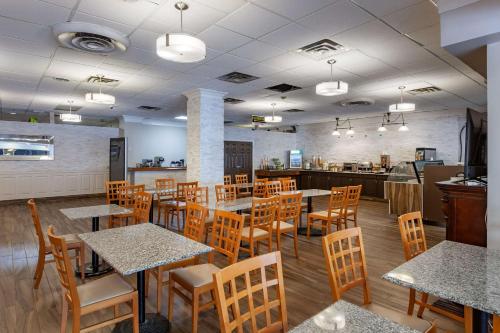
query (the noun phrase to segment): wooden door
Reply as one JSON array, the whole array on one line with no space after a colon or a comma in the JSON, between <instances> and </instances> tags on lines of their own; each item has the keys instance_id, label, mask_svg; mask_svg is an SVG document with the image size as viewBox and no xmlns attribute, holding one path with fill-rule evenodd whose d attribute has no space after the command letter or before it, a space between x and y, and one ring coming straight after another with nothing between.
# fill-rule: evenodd
<instances>
[{"instance_id":1,"label":"wooden door","mask_svg":"<svg viewBox=\"0 0 500 333\"><path fill-rule=\"evenodd\" d=\"M231 175L233 183L236 181L234 175L239 174L248 174L249 180L252 183L253 175L253 146L252 142L230 141L224 141L224 175Z\"/></svg>"}]
</instances>

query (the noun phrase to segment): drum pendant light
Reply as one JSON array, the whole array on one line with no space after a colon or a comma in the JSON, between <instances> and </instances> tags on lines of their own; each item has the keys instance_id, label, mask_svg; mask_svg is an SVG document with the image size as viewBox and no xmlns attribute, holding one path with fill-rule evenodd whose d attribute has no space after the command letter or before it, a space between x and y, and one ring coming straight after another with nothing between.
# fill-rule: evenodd
<instances>
[{"instance_id":1,"label":"drum pendant light","mask_svg":"<svg viewBox=\"0 0 500 333\"><path fill-rule=\"evenodd\" d=\"M272 114L272 116L265 116L264 119L266 123L278 123L282 122L282 117L280 116L276 116L275 113L275 109L276 103L272 103L271 105L273 109Z\"/></svg>"},{"instance_id":2,"label":"drum pendant light","mask_svg":"<svg viewBox=\"0 0 500 333\"><path fill-rule=\"evenodd\" d=\"M333 81L333 65L337 62L332 59L327 61L328 64L330 64L331 74L331 81L323 82L316 85L316 94L324 96L333 96L345 94L348 92L348 83L341 81Z\"/></svg>"},{"instance_id":3,"label":"drum pendant light","mask_svg":"<svg viewBox=\"0 0 500 333\"><path fill-rule=\"evenodd\" d=\"M400 99L400 103L392 104L389 108L389 112L405 112L414 111L415 109L415 104L413 103L405 103L403 100L403 92L406 87L401 85L398 89L400 90L401 95Z\"/></svg>"}]
</instances>

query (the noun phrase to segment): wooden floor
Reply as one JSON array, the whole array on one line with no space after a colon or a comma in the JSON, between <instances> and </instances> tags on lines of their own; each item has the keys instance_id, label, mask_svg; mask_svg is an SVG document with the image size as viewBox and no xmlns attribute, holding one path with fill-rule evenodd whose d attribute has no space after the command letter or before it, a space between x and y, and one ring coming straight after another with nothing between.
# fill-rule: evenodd
<instances>
[{"instance_id":1,"label":"wooden floor","mask_svg":"<svg viewBox=\"0 0 500 333\"><path fill-rule=\"evenodd\" d=\"M53 264L46 266L40 289L36 291L32 288L34 271L37 255L37 244L30 216L25 204L0 205L0 332L58 332L60 320L60 289ZM359 216L359 223L363 230L373 303L405 312L407 307L408 291L382 280L381 276L404 261L399 232L394 220L387 213L387 204L378 202L362 201ZM307 239L300 235L299 248L300 259L296 259L293 254L293 242L285 236L283 252L284 275L289 324L292 328L332 303L321 248L320 238ZM84 198L86 199L45 200L39 202L39 210L44 230L51 224L55 225L58 233L66 233L90 231L90 220L77 222L68 220L59 212L59 208L65 208L105 203L103 198ZM190 308L177 298L171 332L190 332ZM215 311L207 311L200 316L199 332L218 332L218 319ZM460 324L425 310L424 319L438 318L437 324L441 332L447 331L464 332ZM442 227L426 226L428 245L433 246L445 238L445 231ZM360 291L347 293L345 300L361 305L362 299ZM152 279L147 309L154 312L155 288ZM112 311L90 316L82 321L85 326L98 318L111 317ZM316 208L324 208L326 201L319 199L314 202ZM167 297L164 298L162 313L166 314ZM130 282L135 285L134 277L129 277ZM109 333L110 329L104 329L100 331ZM101 225L105 226L106 222L102 220ZM167 287L163 293L167 296Z\"/></svg>"}]
</instances>

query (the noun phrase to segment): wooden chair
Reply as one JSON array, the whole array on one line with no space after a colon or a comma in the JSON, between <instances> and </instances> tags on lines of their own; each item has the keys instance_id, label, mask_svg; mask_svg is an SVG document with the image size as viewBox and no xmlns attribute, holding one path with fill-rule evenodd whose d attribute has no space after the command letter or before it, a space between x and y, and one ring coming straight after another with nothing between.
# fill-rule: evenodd
<instances>
[{"instance_id":1,"label":"wooden chair","mask_svg":"<svg viewBox=\"0 0 500 333\"><path fill-rule=\"evenodd\" d=\"M276 180L280 181L283 191L285 191L284 188L284 183L291 180L293 178L289 177L280 177Z\"/></svg>"},{"instance_id":2,"label":"wooden chair","mask_svg":"<svg viewBox=\"0 0 500 333\"><path fill-rule=\"evenodd\" d=\"M357 217L359 202L362 190L362 185L358 185L356 186L348 186L346 195L346 199L344 203L343 212L343 217L346 229L348 227L348 221L352 221L355 227L357 227Z\"/></svg>"},{"instance_id":3,"label":"wooden chair","mask_svg":"<svg viewBox=\"0 0 500 333\"><path fill-rule=\"evenodd\" d=\"M253 198L250 220L250 227L244 227L242 233L242 240L249 244L249 249L241 247L241 250L249 253L252 258L255 253L254 248L255 242L257 245L256 249L259 253L259 242L267 240L268 251L272 252L272 230L273 222L276 221L277 213L279 205L279 201L278 197L273 197L269 198Z\"/></svg>"},{"instance_id":4,"label":"wooden chair","mask_svg":"<svg viewBox=\"0 0 500 333\"><path fill-rule=\"evenodd\" d=\"M276 235L277 246L277 250L281 252L281 233L292 233L294 240L294 245L295 255L298 259L298 228L300 221L302 198L302 193L297 193L295 194L283 194L279 196L278 217L277 221L273 221L273 231ZM293 223L287 223L291 221Z\"/></svg>"},{"instance_id":5,"label":"wooden chair","mask_svg":"<svg viewBox=\"0 0 500 333\"><path fill-rule=\"evenodd\" d=\"M224 175L224 185L228 185L232 184L231 175Z\"/></svg>"},{"instance_id":6,"label":"wooden chair","mask_svg":"<svg viewBox=\"0 0 500 333\"><path fill-rule=\"evenodd\" d=\"M278 196L279 194L282 190L281 182L279 181L270 181L266 182L266 197Z\"/></svg>"},{"instance_id":7,"label":"wooden chair","mask_svg":"<svg viewBox=\"0 0 500 333\"><path fill-rule=\"evenodd\" d=\"M405 258L407 261L426 251L427 251L427 245L421 212L412 212L398 216L398 221L403 247ZM427 303L428 299L428 293L422 293L421 300L416 300L416 292L414 289L410 289L408 311L408 315L413 315L415 303L419 305L419 309L417 313L417 317L421 318L425 309L426 308L450 318L458 321L464 323L464 318L453 313Z\"/></svg>"},{"instance_id":8,"label":"wooden chair","mask_svg":"<svg viewBox=\"0 0 500 333\"><path fill-rule=\"evenodd\" d=\"M296 179L285 179L281 180L282 188L282 189L284 192L293 191L298 191ZM308 209L308 204L305 202L304 201L301 205L301 212L303 212L307 213Z\"/></svg>"},{"instance_id":9,"label":"wooden chair","mask_svg":"<svg viewBox=\"0 0 500 333\"><path fill-rule=\"evenodd\" d=\"M122 187L130 185L128 181L107 181L105 182L106 192L106 204L118 204L119 200L119 191Z\"/></svg>"},{"instance_id":10,"label":"wooden chair","mask_svg":"<svg viewBox=\"0 0 500 333\"><path fill-rule=\"evenodd\" d=\"M149 213L151 208L152 202L152 194L145 192L140 192L135 195L133 214L133 224L147 223L152 221L149 221Z\"/></svg>"},{"instance_id":11,"label":"wooden chair","mask_svg":"<svg viewBox=\"0 0 500 333\"><path fill-rule=\"evenodd\" d=\"M252 196L252 193L248 187L238 187L237 190L238 197L247 197ZM247 174L239 174L235 175L235 183L238 184L247 184L249 183L248 176Z\"/></svg>"},{"instance_id":12,"label":"wooden chair","mask_svg":"<svg viewBox=\"0 0 500 333\"><path fill-rule=\"evenodd\" d=\"M208 208L202 206L202 205L191 202L188 202L186 209L186 220L184 230L184 236L198 242L202 242L205 228L205 221L208 215ZM157 312L160 313L161 311L163 292L163 286L168 285L168 277L165 273L172 269L197 264L197 258L187 258L189 259L157 267L148 271L148 276L151 275L155 277L157 284L156 288L157 290L157 297L156 302ZM148 293L148 282L146 285L146 296Z\"/></svg>"},{"instance_id":13,"label":"wooden chair","mask_svg":"<svg viewBox=\"0 0 500 333\"><path fill-rule=\"evenodd\" d=\"M186 189L193 188L198 188L198 182L196 181L194 182L187 182L177 183L177 188L176 195L175 199L170 201L166 202L167 222L167 228L173 223L174 215L177 221L177 230L181 230L180 225L180 217L181 213L184 214L184 221L185 219L185 214L186 204L185 193ZM168 220L168 216L171 216L169 224Z\"/></svg>"},{"instance_id":14,"label":"wooden chair","mask_svg":"<svg viewBox=\"0 0 500 333\"><path fill-rule=\"evenodd\" d=\"M215 185L216 201L217 202L232 201L237 199L237 190L235 185L231 185Z\"/></svg>"},{"instance_id":15,"label":"wooden chair","mask_svg":"<svg viewBox=\"0 0 500 333\"><path fill-rule=\"evenodd\" d=\"M273 252L239 262L214 273L215 294L221 332L226 333L249 331L253 333L264 332L288 332L287 314L281 257L280 252ZM270 315L277 312L277 316Z\"/></svg>"},{"instance_id":16,"label":"wooden chair","mask_svg":"<svg viewBox=\"0 0 500 333\"><path fill-rule=\"evenodd\" d=\"M169 287L169 299L168 316L169 320L173 320L174 294L179 296L192 305L192 332L196 333L198 326L198 316L201 311L211 308L215 303L215 287L213 281L213 274L221 269L213 264L215 252L219 253L227 257L229 264L233 264L237 261L240 245L242 230L244 222L243 216L230 212L215 210L213 227L210 246L215 250L208 254L208 263L176 269L170 272ZM208 293L209 291L213 299L207 303L201 304L201 295ZM191 297L185 295L190 293Z\"/></svg>"},{"instance_id":17,"label":"wooden chair","mask_svg":"<svg viewBox=\"0 0 500 333\"><path fill-rule=\"evenodd\" d=\"M138 306L138 293L124 280L117 274L112 274L100 279L94 280L82 285L77 286L74 277L74 273L69 258L67 245L64 238L54 235L54 229L51 225L48 230L48 237L50 241L53 256L55 260L57 272L62 289L62 308L61 333L66 332L68 310L72 310L72 332L88 332L114 324L129 319L133 319L133 333L139 333ZM115 310L113 318L81 329L80 324L81 316L100 311L111 307ZM123 315L120 314L119 307L125 303L131 304L132 309L131 312Z\"/></svg>"},{"instance_id":18,"label":"wooden chair","mask_svg":"<svg viewBox=\"0 0 500 333\"><path fill-rule=\"evenodd\" d=\"M33 222L38 240L38 257L37 264L34 276L34 289L38 289L43 275L45 263L50 263L55 261L51 259L47 259L47 256L52 254L52 249L49 241L43 233L37 207L34 199L30 199L27 203L31 213ZM79 266L82 281L85 281L85 249L83 241L82 242L76 234L68 234L59 236L65 240L68 250L75 250L75 255L71 258L75 258Z\"/></svg>"},{"instance_id":19,"label":"wooden chair","mask_svg":"<svg viewBox=\"0 0 500 333\"><path fill-rule=\"evenodd\" d=\"M157 224L160 224L161 216L163 210L164 214L164 222L165 228L167 225L167 205L166 203L171 201L175 199L175 180L173 179L163 178L165 179L155 179L155 190L157 205L158 216L157 220Z\"/></svg>"},{"instance_id":20,"label":"wooden chair","mask_svg":"<svg viewBox=\"0 0 500 333\"><path fill-rule=\"evenodd\" d=\"M328 209L324 211L313 212L308 214L307 227L307 238L310 239L310 230L316 220L321 222L321 228L323 233L327 234L331 233L331 224L334 223L339 231L342 221L343 223L343 212L345 200L347 191L347 187L332 187L330 196L329 201Z\"/></svg>"},{"instance_id":21,"label":"wooden chair","mask_svg":"<svg viewBox=\"0 0 500 333\"><path fill-rule=\"evenodd\" d=\"M414 329L421 332L436 332L436 328L435 324L422 319L372 304L368 281L368 277L363 239L360 227L356 227L335 232L324 237L322 241L325 260L333 301L335 302L341 299L342 295L347 291L359 286L363 288L364 307L368 310L378 314L391 320Z\"/></svg>"},{"instance_id":22,"label":"wooden chair","mask_svg":"<svg viewBox=\"0 0 500 333\"><path fill-rule=\"evenodd\" d=\"M135 205L135 201L137 194L141 193L145 191L145 184L140 184L138 185L128 185L120 188L118 196L118 204L122 207L130 209L134 209ZM112 228L116 226L122 226L128 224L129 218L133 218L134 214L132 211L131 213L115 215L111 215L108 221L108 228Z\"/></svg>"},{"instance_id":23,"label":"wooden chair","mask_svg":"<svg viewBox=\"0 0 500 333\"><path fill-rule=\"evenodd\" d=\"M192 188L186 189L185 198L187 203L193 202L191 203L196 203L207 208L209 204L209 198L208 187L198 187L196 188ZM210 233L213 221L210 217L210 211L208 211L205 221L205 243L207 243L208 238L208 234Z\"/></svg>"},{"instance_id":24,"label":"wooden chair","mask_svg":"<svg viewBox=\"0 0 500 333\"><path fill-rule=\"evenodd\" d=\"M263 178L261 179L257 179L254 181L253 192L253 196L259 198L265 198L266 196L266 184L268 180L267 178Z\"/></svg>"}]
</instances>

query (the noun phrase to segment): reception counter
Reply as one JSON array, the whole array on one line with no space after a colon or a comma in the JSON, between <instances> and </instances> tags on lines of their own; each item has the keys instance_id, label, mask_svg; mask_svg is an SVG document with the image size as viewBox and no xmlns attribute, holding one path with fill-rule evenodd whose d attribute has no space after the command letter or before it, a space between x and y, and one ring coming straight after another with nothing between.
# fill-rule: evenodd
<instances>
[{"instance_id":1,"label":"reception counter","mask_svg":"<svg viewBox=\"0 0 500 333\"><path fill-rule=\"evenodd\" d=\"M138 168L132 167L128 169L128 179L131 184L146 184L146 186L154 186L155 179L160 178L172 178L176 180L176 182L182 182L186 180L186 167L142 167Z\"/></svg>"}]
</instances>

